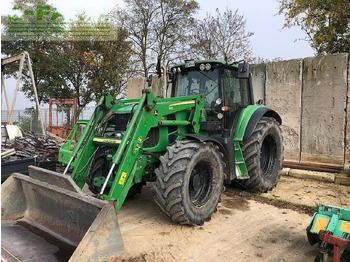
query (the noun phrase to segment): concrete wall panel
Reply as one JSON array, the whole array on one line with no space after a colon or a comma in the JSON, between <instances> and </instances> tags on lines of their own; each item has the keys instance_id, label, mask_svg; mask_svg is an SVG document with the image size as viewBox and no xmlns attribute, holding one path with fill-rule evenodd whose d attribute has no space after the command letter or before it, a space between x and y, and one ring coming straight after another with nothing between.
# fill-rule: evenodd
<instances>
[{"instance_id":1,"label":"concrete wall panel","mask_svg":"<svg viewBox=\"0 0 350 262\"><path fill-rule=\"evenodd\" d=\"M147 82L145 78L133 78L129 80L127 84L127 99L133 99L140 98L142 95L142 91L147 84Z\"/></svg>"},{"instance_id":2,"label":"concrete wall panel","mask_svg":"<svg viewBox=\"0 0 350 262\"><path fill-rule=\"evenodd\" d=\"M303 80L303 89L302 98L303 102L302 111L302 147L301 160L305 161L320 162L334 164L343 164L344 156L345 115L346 109L347 81L347 74L348 54L339 54L335 55L321 56L304 59Z\"/></svg>"},{"instance_id":3,"label":"concrete wall panel","mask_svg":"<svg viewBox=\"0 0 350 262\"><path fill-rule=\"evenodd\" d=\"M266 65L264 64L259 64L257 65L251 65L251 68L250 68L252 76L253 93L255 102L261 99L264 101L264 105L265 103L265 91L266 71Z\"/></svg>"},{"instance_id":4,"label":"concrete wall panel","mask_svg":"<svg viewBox=\"0 0 350 262\"><path fill-rule=\"evenodd\" d=\"M346 129L346 141L345 139L346 146L345 150L344 169L350 171L350 66L348 62L348 79L347 86L348 90L347 91L347 118L346 124L347 122Z\"/></svg>"},{"instance_id":5,"label":"concrete wall panel","mask_svg":"<svg viewBox=\"0 0 350 262\"><path fill-rule=\"evenodd\" d=\"M267 64L266 75L266 106L278 112L281 116L282 120L282 124L281 128L284 141L284 156L285 160L300 161L300 126L301 104L302 76L301 72L302 64L302 59L295 59L293 60L276 62Z\"/></svg>"}]
</instances>

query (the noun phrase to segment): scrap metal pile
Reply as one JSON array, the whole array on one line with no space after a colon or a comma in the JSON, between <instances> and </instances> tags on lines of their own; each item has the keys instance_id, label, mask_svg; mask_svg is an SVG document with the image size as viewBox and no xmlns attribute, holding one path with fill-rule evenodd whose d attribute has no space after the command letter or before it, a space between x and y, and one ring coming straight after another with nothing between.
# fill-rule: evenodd
<instances>
[{"instance_id":1,"label":"scrap metal pile","mask_svg":"<svg viewBox=\"0 0 350 262\"><path fill-rule=\"evenodd\" d=\"M16 153L8 158L3 159L3 161L7 161L12 159L30 157L36 158L38 162L47 161L57 161L58 152L59 148L59 144L55 140L51 140L48 136L39 136L31 132L26 132L23 137L16 137L13 141L7 142L2 144L2 150L14 149Z\"/></svg>"},{"instance_id":2,"label":"scrap metal pile","mask_svg":"<svg viewBox=\"0 0 350 262\"><path fill-rule=\"evenodd\" d=\"M26 172L29 165L33 165L38 166L55 171L56 169L56 164L58 156L59 148L60 147L58 141L52 139L46 135L38 135L32 132L24 132L22 137L16 137L15 140L2 142L1 146L2 176L2 182L13 172Z\"/></svg>"}]
</instances>

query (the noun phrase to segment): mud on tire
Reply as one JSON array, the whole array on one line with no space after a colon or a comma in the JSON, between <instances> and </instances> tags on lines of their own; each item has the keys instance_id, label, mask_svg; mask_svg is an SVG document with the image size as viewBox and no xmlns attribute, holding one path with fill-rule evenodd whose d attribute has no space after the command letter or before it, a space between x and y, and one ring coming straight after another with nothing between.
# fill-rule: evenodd
<instances>
[{"instance_id":1,"label":"mud on tire","mask_svg":"<svg viewBox=\"0 0 350 262\"><path fill-rule=\"evenodd\" d=\"M280 176L280 171L282 167L283 153L283 143L279 123L274 118L268 117L262 117L255 128L251 137L241 143L242 150L250 178L246 180L235 180L236 184L252 191L258 191L265 192L270 190L275 187Z\"/></svg>"},{"instance_id":2,"label":"mud on tire","mask_svg":"<svg viewBox=\"0 0 350 262\"><path fill-rule=\"evenodd\" d=\"M167 151L164 156L160 157L160 167L155 171L157 178L154 188L156 193L154 198L162 213L175 222L182 224L195 225L202 225L205 221L210 220L212 214L215 212L224 188L223 184L224 176L224 164L222 160L222 154L219 152L218 147L209 142L207 143L202 143L195 141L177 141L174 145L167 147Z\"/></svg>"}]
</instances>

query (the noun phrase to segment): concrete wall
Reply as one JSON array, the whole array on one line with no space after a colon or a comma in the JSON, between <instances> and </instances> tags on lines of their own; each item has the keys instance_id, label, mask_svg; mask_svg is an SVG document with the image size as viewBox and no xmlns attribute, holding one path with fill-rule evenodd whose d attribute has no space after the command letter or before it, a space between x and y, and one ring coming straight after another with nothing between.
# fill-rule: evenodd
<instances>
[{"instance_id":1,"label":"concrete wall","mask_svg":"<svg viewBox=\"0 0 350 262\"><path fill-rule=\"evenodd\" d=\"M147 83L146 78L139 77L141 78L133 78L128 81L127 86L127 99L133 99L140 98L142 95L142 90L147 87Z\"/></svg>"},{"instance_id":2,"label":"concrete wall","mask_svg":"<svg viewBox=\"0 0 350 262\"><path fill-rule=\"evenodd\" d=\"M345 125L346 113L347 77L348 55L332 55L304 59L303 78L303 90L302 99L303 103L302 112L302 140L301 161L312 161L339 164L343 164L344 158Z\"/></svg>"},{"instance_id":3,"label":"concrete wall","mask_svg":"<svg viewBox=\"0 0 350 262\"><path fill-rule=\"evenodd\" d=\"M348 85L347 94L347 104L346 115L347 113L346 120L345 139L345 148L344 165L344 169L349 170L350 170L350 60L348 64L348 68L347 77L348 77L347 81ZM348 58L350 59L350 55Z\"/></svg>"},{"instance_id":4,"label":"concrete wall","mask_svg":"<svg viewBox=\"0 0 350 262\"><path fill-rule=\"evenodd\" d=\"M301 106L302 76L301 72L302 64L302 60L296 60L284 61L273 63L268 63L266 66L266 106L275 110L282 116L283 124L281 127L283 133L285 154L291 160L299 161L300 157L300 151L299 153L301 135L300 124Z\"/></svg>"},{"instance_id":5,"label":"concrete wall","mask_svg":"<svg viewBox=\"0 0 350 262\"><path fill-rule=\"evenodd\" d=\"M283 122L282 128L285 152L284 160L306 163L312 162L326 164L333 164L349 169L350 163L350 121L349 54L336 54L334 55L322 56L269 63L265 65L265 72L261 71L262 65L253 65L252 72L255 96L260 97L265 94L266 105L281 114Z\"/></svg>"},{"instance_id":6,"label":"concrete wall","mask_svg":"<svg viewBox=\"0 0 350 262\"><path fill-rule=\"evenodd\" d=\"M133 78L128 81L127 86L127 98L130 99L140 98L142 95L142 90L146 88L150 88L152 91L156 96L160 96L161 94L161 78L153 74L151 86L152 87L148 87L148 83L146 78L141 77L137 78Z\"/></svg>"}]
</instances>

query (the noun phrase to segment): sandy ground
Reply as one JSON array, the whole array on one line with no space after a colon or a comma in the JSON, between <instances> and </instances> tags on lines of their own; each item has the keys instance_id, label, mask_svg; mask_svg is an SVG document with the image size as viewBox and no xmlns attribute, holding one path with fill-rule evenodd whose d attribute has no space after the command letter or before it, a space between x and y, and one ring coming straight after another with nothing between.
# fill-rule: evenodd
<instances>
[{"instance_id":1,"label":"sandy ground","mask_svg":"<svg viewBox=\"0 0 350 262\"><path fill-rule=\"evenodd\" d=\"M297 179L292 177L286 176L282 176L279 182L277 187L272 191L266 194L261 194L261 196L271 199L276 199L291 202L297 204L305 205L313 207L319 206L321 204L329 204L343 207L350 208L350 187L346 186L338 185L331 183L320 182L315 180L311 180Z\"/></svg>"},{"instance_id":2,"label":"sandy ground","mask_svg":"<svg viewBox=\"0 0 350 262\"><path fill-rule=\"evenodd\" d=\"M311 216L288 209L282 209L252 200L247 200L237 195L234 190L228 189L223 196L223 201L219 204L218 212L214 214L210 221L199 227L191 227L174 224L159 213L153 199L153 187L149 184L140 195L126 201L118 216L120 227L124 242L125 250L122 261L272 261L291 261L295 262L312 261L317 253L317 248L309 246L306 235L305 229L309 222Z\"/></svg>"}]
</instances>

